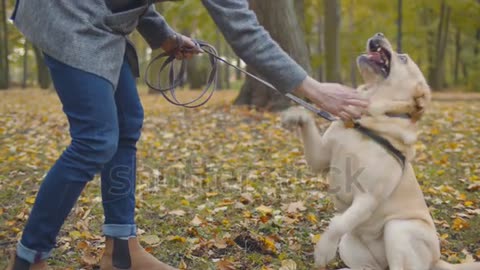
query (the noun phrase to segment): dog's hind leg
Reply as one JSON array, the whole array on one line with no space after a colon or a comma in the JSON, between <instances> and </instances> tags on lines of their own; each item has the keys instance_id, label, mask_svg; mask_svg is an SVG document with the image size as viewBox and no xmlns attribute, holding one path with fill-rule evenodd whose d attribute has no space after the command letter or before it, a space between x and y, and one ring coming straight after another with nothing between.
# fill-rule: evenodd
<instances>
[{"instance_id":1,"label":"dog's hind leg","mask_svg":"<svg viewBox=\"0 0 480 270\"><path fill-rule=\"evenodd\" d=\"M340 256L344 263L353 270L382 270L386 269L388 265L386 260L385 251L385 247L382 239L375 241L369 241L368 245L358 237L352 234L347 234L342 237L339 247Z\"/></svg>"},{"instance_id":2,"label":"dog's hind leg","mask_svg":"<svg viewBox=\"0 0 480 270\"><path fill-rule=\"evenodd\" d=\"M384 238L386 249L386 253L390 270L430 270L434 262L438 261L440 257L440 249L438 239L434 228L423 221L419 220L391 220L385 224Z\"/></svg>"}]
</instances>

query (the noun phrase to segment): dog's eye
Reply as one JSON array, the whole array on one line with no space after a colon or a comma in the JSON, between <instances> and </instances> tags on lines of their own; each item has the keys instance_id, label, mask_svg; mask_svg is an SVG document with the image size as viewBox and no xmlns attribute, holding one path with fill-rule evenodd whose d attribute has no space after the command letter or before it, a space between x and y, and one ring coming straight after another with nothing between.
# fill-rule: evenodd
<instances>
[{"instance_id":1,"label":"dog's eye","mask_svg":"<svg viewBox=\"0 0 480 270\"><path fill-rule=\"evenodd\" d=\"M398 55L399 59L403 62L402 63L406 64L408 61L408 57L405 55Z\"/></svg>"}]
</instances>

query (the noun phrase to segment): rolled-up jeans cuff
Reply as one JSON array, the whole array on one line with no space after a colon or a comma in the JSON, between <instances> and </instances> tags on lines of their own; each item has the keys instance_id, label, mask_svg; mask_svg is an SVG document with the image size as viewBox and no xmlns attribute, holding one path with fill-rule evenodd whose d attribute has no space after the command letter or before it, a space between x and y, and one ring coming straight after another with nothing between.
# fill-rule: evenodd
<instances>
[{"instance_id":1,"label":"rolled-up jeans cuff","mask_svg":"<svg viewBox=\"0 0 480 270\"><path fill-rule=\"evenodd\" d=\"M124 238L135 237L137 229L135 224L104 224L103 227L103 232L105 236L117 238Z\"/></svg>"},{"instance_id":2,"label":"rolled-up jeans cuff","mask_svg":"<svg viewBox=\"0 0 480 270\"><path fill-rule=\"evenodd\" d=\"M16 253L18 257L32 264L35 263L46 260L50 255L52 250L48 251L39 251L33 250L25 246L20 242L18 242L17 247Z\"/></svg>"}]
</instances>

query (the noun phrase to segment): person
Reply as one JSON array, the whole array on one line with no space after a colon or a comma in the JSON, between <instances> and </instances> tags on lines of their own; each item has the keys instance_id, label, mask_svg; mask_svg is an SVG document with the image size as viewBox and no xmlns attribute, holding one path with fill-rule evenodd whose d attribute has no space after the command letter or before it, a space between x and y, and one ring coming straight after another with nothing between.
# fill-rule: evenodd
<instances>
[{"instance_id":1,"label":"person","mask_svg":"<svg viewBox=\"0 0 480 270\"><path fill-rule=\"evenodd\" d=\"M159 261L143 249L136 238L136 227L134 217L135 203L136 144L140 137L144 114L135 83L135 77L139 75L137 59L133 46L126 36L137 29L152 49L162 48L166 51L174 51L179 36L188 53L179 53L178 57L192 57L195 46L192 40L175 32L155 10L153 0L43 1L17 0L12 20L25 37L43 51L57 93L69 122L71 143L61 155L44 178L20 240L8 266L7 270L39 270L48 269L46 261L55 245L55 241L61 227L85 186L97 173L101 173L101 189L104 218L103 233L106 237L105 251L101 260L101 269L164 270L175 269ZM265 29L259 25L255 15L249 8L247 0L201 0L204 6L238 56L281 91L305 96L323 109L344 119L356 118L368 102L359 97L349 88L340 84L320 83L313 79L273 41Z\"/></svg>"}]
</instances>

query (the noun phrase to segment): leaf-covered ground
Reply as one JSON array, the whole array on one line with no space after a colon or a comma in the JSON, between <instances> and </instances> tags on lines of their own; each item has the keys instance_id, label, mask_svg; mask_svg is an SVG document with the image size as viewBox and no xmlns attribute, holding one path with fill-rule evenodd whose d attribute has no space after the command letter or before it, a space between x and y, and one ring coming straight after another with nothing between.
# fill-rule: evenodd
<instances>
[{"instance_id":1,"label":"leaf-covered ground","mask_svg":"<svg viewBox=\"0 0 480 270\"><path fill-rule=\"evenodd\" d=\"M280 269L284 270L311 269L313 246L335 210L326 193L326 186L320 178L310 173L303 158L301 144L293 135L282 129L277 115L228 106L236 92L219 92L208 106L200 109L186 110L166 106L161 97L142 95L147 115L143 135L139 146L137 219L141 238L148 251L164 261L184 269ZM417 174L439 231L444 259L455 262L480 258L480 146L480 104L468 95L451 102L449 96L441 101L436 101L423 121L415 166ZM43 176L68 143L68 127L55 93L38 91L0 91L0 250L12 249L20 234ZM55 269L96 269L103 241L101 234L102 210L98 179L94 179L87 187L63 228L50 264ZM0 252L0 270L5 266L5 255ZM331 264L332 268L340 266L340 261Z\"/></svg>"}]
</instances>

